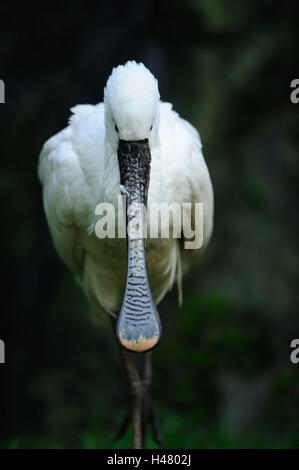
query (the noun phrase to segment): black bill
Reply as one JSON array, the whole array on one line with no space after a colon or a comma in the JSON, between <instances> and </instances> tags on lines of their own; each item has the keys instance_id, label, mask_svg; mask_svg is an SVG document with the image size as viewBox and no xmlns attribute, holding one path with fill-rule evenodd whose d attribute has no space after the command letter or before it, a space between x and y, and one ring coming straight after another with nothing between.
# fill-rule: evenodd
<instances>
[{"instance_id":1,"label":"black bill","mask_svg":"<svg viewBox=\"0 0 299 470\"><path fill-rule=\"evenodd\" d=\"M146 268L145 251L146 222L144 221L142 207L147 207L147 197L150 175L150 167L151 157L148 139L137 141L131 141L119 140L118 155L120 174L120 181L123 193L127 196L126 201L127 251L128 258L126 286L122 306L118 318L116 330L117 339L122 347L130 351L139 352L145 352L152 349L158 344L162 333L160 318L152 297Z\"/></svg>"}]
</instances>

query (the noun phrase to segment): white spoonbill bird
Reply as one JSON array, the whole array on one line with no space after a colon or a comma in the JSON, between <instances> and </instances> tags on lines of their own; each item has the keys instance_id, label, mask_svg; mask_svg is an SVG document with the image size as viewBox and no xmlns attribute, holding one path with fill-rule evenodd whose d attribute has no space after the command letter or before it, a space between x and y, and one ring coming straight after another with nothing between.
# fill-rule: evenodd
<instances>
[{"instance_id":1,"label":"white spoonbill bird","mask_svg":"<svg viewBox=\"0 0 299 470\"><path fill-rule=\"evenodd\" d=\"M94 105L78 105L71 109L72 115L68 126L45 143L39 158L39 177L43 185L43 197L45 213L56 250L62 259L78 279L90 303L95 318L112 318L123 359L129 385L131 405L129 413L117 437L123 434L128 424L132 421L135 448L142 448L144 444L146 424L150 422L155 440L162 446L157 427L151 389L151 360L149 351L159 343L161 335L161 324L156 306L170 289L177 277L180 292L181 274L199 250L186 250L184 243L184 224L175 212L172 218L165 219L170 229L179 223L180 238L176 235L165 238L158 236L144 238L146 234L133 237L127 229L124 237L98 238L95 228L97 223L96 208L100 203L110 203L115 210L111 223L119 220L119 214L129 227L132 215L129 209L132 203L142 204L150 210L154 204L178 204L182 209L187 202L190 211L183 209L183 215L194 225L196 203L201 203L203 208L202 224L195 228L205 247L211 235L213 223L213 191L208 170L202 154L202 147L199 135L195 128L173 111L171 104L160 101L157 81L145 65L130 61L125 64L114 68L104 90L104 102ZM130 352L145 352L144 373L142 379L135 366ZM147 217L147 234L155 223ZM119 208L119 198L122 193L127 202Z\"/></svg>"}]
</instances>

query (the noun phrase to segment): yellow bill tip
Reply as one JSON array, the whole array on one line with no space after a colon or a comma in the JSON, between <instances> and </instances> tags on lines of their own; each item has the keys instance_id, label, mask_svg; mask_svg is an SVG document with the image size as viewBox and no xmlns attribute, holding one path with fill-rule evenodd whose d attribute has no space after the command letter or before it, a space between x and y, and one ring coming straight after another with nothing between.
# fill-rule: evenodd
<instances>
[{"instance_id":1,"label":"yellow bill tip","mask_svg":"<svg viewBox=\"0 0 299 470\"><path fill-rule=\"evenodd\" d=\"M158 335L155 335L151 338L147 338L142 335L141 334L137 340L133 339L129 340L123 337L123 331L120 335L120 344L126 349L133 352L145 352L150 350L154 348L157 344L159 340Z\"/></svg>"}]
</instances>

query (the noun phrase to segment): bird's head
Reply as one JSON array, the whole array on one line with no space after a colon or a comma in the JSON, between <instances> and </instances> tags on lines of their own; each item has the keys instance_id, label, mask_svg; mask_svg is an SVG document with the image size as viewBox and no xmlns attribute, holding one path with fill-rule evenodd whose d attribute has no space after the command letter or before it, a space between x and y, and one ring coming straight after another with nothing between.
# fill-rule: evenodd
<instances>
[{"instance_id":1,"label":"bird's head","mask_svg":"<svg viewBox=\"0 0 299 470\"><path fill-rule=\"evenodd\" d=\"M107 82L104 92L105 111L106 121L106 130L111 138L113 133L116 140L133 141L150 140L152 135L157 131L159 116L159 94L157 81L150 71L141 63L139 64L133 61L129 61L125 65L121 65L113 69L112 73Z\"/></svg>"},{"instance_id":2,"label":"bird's head","mask_svg":"<svg viewBox=\"0 0 299 470\"><path fill-rule=\"evenodd\" d=\"M130 210L137 204L147 207L147 195L149 186L152 142L158 134L159 116L159 94L157 81L148 69L142 64L131 61L122 66L116 67L109 78L104 93L106 136L113 153L117 152L122 192L127 195L127 206L126 219L128 228L137 214ZM161 335L161 326L159 316L152 297L148 280L145 261L144 232L140 231L134 238L127 230L128 254L127 283L122 306L118 319L116 332L118 340L123 347L131 351L144 352L152 348L159 342ZM138 223L139 227L144 223L143 214L139 212Z\"/></svg>"}]
</instances>

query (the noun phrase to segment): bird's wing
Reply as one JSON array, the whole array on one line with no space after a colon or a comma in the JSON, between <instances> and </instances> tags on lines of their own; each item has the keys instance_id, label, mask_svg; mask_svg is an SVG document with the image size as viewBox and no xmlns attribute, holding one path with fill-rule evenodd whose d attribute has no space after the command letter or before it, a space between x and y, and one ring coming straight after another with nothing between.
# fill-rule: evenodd
<instances>
[{"instance_id":1,"label":"bird's wing","mask_svg":"<svg viewBox=\"0 0 299 470\"><path fill-rule=\"evenodd\" d=\"M99 142L103 128L103 104L94 106L88 105L79 105L72 109L73 115L70 120L70 125L47 141L44 145L39 157L38 174L43 187L43 200L46 216L55 247L61 258L75 274L82 276L83 265L85 252L84 242L97 200L101 200L99 194L92 194L94 188L87 184L88 179L85 171L89 170L95 174L101 176L101 172L96 171L92 168L88 169L82 162L87 153L91 164L101 164L101 150ZM101 185L97 184L99 191Z\"/></svg>"},{"instance_id":2,"label":"bird's wing","mask_svg":"<svg viewBox=\"0 0 299 470\"><path fill-rule=\"evenodd\" d=\"M211 236L213 225L213 190L207 166L202 153L202 146L200 137L197 131L191 124L179 117L179 115L172 110L172 105L168 103L162 103L161 108L161 128L160 137L162 149L162 172L165 191L165 200L169 203L175 202L182 203L192 203L192 212L184 211L184 217L191 219L193 226L195 214L193 203L203 203L203 223L196 228L198 232L198 238L203 240L202 248L206 246ZM184 249L183 244L181 244L180 249L183 265L187 266L194 256L194 254L203 250Z\"/></svg>"},{"instance_id":3,"label":"bird's wing","mask_svg":"<svg viewBox=\"0 0 299 470\"><path fill-rule=\"evenodd\" d=\"M43 200L45 213L54 244L58 253L62 259L74 273L81 275L82 271L82 264L84 257L84 251L78 240L79 232L75 222L74 207L74 203L72 189L73 178L80 175L77 155L73 150L71 140L71 129L68 127L54 136L46 142L40 154L38 171L40 180L43 185Z\"/></svg>"}]
</instances>

